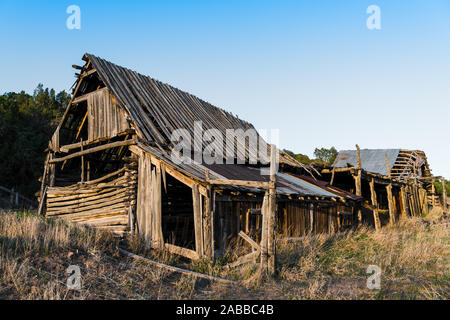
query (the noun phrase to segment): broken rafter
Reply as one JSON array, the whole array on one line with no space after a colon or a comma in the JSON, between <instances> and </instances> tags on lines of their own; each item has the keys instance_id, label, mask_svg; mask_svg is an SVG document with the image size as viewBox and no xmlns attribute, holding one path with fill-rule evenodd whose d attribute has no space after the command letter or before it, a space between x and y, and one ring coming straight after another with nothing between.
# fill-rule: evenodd
<instances>
[{"instance_id":1,"label":"broken rafter","mask_svg":"<svg viewBox=\"0 0 450 320\"><path fill-rule=\"evenodd\" d=\"M132 139L128 140L110 143L100 146L92 148L82 151L63 157L59 158L55 158L49 161L51 164L65 161L74 158L82 156L88 154L105 150L117 147L128 145L133 145L137 143L136 139Z\"/></svg>"}]
</instances>

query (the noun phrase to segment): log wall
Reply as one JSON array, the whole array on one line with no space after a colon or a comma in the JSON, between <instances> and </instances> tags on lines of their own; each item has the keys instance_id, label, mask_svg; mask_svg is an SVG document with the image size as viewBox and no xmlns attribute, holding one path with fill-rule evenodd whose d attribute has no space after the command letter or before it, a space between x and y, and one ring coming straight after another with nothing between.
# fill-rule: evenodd
<instances>
[{"instance_id":1,"label":"log wall","mask_svg":"<svg viewBox=\"0 0 450 320\"><path fill-rule=\"evenodd\" d=\"M130 209L132 213L136 203L136 193L137 171L131 168L124 168L115 176L109 177L108 181L102 181L100 179L82 184L78 184L66 187L50 187L47 189L46 212L46 217L57 217L66 219L72 222L83 224L101 229L109 230L119 235L122 235L129 230L128 222Z\"/></svg>"}]
</instances>

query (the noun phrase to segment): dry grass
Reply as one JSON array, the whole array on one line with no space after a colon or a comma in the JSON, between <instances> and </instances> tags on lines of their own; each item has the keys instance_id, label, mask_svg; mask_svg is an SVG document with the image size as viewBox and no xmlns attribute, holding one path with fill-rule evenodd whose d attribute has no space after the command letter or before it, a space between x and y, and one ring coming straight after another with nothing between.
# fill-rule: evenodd
<instances>
[{"instance_id":1,"label":"dry grass","mask_svg":"<svg viewBox=\"0 0 450 320\"><path fill-rule=\"evenodd\" d=\"M450 290L449 260L450 256L450 239L447 224L426 223L421 219L408 219L392 227L387 227L377 232L365 227L343 235L307 237L294 244L283 244L278 247L279 269L277 280L260 280L256 266L249 265L227 271L224 266L236 254L232 252L212 265L202 261L191 263L168 253L158 253L146 250L139 241L119 244L134 252L162 262L241 281L235 286L197 282L192 278L153 268L118 255L119 241L107 233L68 224L62 221L48 220L26 213L0 213L0 299L245 299L249 298L258 299L448 299ZM66 283L67 277L66 270L69 265L79 265L82 273L82 291L67 290ZM369 290L366 286L366 270L368 265L377 265L382 269L381 290ZM437 221L441 216L434 212L424 219Z\"/></svg>"}]
</instances>

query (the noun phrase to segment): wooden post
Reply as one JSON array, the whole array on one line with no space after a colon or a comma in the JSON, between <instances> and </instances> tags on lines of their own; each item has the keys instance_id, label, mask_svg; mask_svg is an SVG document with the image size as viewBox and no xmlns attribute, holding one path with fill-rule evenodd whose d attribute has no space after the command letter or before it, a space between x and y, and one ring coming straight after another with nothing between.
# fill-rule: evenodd
<instances>
[{"instance_id":1,"label":"wooden post","mask_svg":"<svg viewBox=\"0 0 450 320\"><path fill-rule=\"evenodd\" d=\"M212 261L214 257L213 242L212 235L213 237L212 224L212 210L211 205L212 203L211 189L209 186L208 191L208 195L204 197L203 208L203 239L204 243L203 245L205 257L209 260Z\"/></svg>"},{"instance_id":2,"label":"wooden post","mask_svg":"<svg viewBox=\"0 0 450 320\"><path fill-rule=\"evenodd\" d=\"M356 145L357 153L357 163L358 167L356 176L354 176L355 182L355 187L356 195L358 196L362 196L361 179L362 181L362 166L361 162L360 149L359 145ZM358 206L357 215L358 213L358 223L361 224L362 222L362 212L360 206Z\"/></svg>"},{"instance_id":3,"label":"wooden post","mask_svg":"<svg viewBox=\"0 0 450 320\"><path fill-rule=\"evenodd\" d=\"M151 205L152 227L152 246L157 248L162 249L164 245L164 241L162 231L162 199L161 188L162 190L161 181L161 174L160 167L156 166L152 171L152 188Z\"/></svg>"},{"instance_id":4,"label":"wooden post","mask_svg":"<svg viewBox=\"0 0 450 320\"><path fill-rule=\"evenodd\" d=\"M309 234L312 235L314 230L314 204L312 203L310 203L309 214Z\"/></svg>"},{"instance_id":5,"label":"wooden post","mask_svg":"<svg viewBox=\"0 0 450 320\"><path fill-rule=\"evenodd\" d=\"M436 205L435 200L435 189L434 180L431 180L432 188L432 206L434 209Z\"/></svg>"},{"instance_id":6,"label":"wooden post","mask_svg":"<svg viewBox=\"0 0 450 320\"><path fill-rule=\"evenodd\" d=\"M132 241L134 238L134 230L135 232L134 223L134 218L133 213L132 206L130 206L128 212L129 217L129 221L130 237Z\"/></svg>"},{"instance_id":7,"label":"wooden post","mask_svg":"<svg viewBox=\"0 0 450 320\"><path fill-rule=\"evenodd\" d=\"M42 177L40 192L39 201L38 211L38 215L43 215L44 203L45 194L47 186L46 187L47 182L47 178L49 166L48 162L50 158L50 153L47 153L46 159L45 162L44 169Z\"/></svg>"},{"instance_id":8,"label":"wooden post","mask_svg":"<svg viewBox=\"0 0 450 320\"><path fill-rule=\"evenodd\" d=\"M374 222L376 230L379 230L381 227L381 225L379 217L377 199L375 189L375 185L374 178L372 178L370 182L371 197L372 203L373 212Z\"/></svg>"},{"instance_id":9,"label":"wooden post","mask_svg":"<svg viewBox=\"0 0 450 320\"><path fill-rule=\"evenodd\" d=\"M248 234L249 232L249 222L250 214L250 210L247 210L245 216L245 233Z\"/></svg>"},{"instance_id":10,"label":"wooden post","mask_svg":"<svg viewBox=\"0 0 450 320\"><path fill-rule=\"evenodd\" d=\"M85 177L84 179L85 174L84 173L85 169L84 164L84 155L82 155L81 158L81 183L85 183L84 182ZM81 139L81 152L85 151L84 150L83 145L83 139Z\"/></svg>"},{"instance_id":11,"label":"wooden post","mask_svg":"<svg viewBox=\"0 0 450 320\"><path fill-rule=\"evenodd\" d=\"M260 242L261 252L260 267L262 275L263 277L266 273L267 275L268 252L267 244L268 232L268 213L269 191L266 191L264 197L263 202L261 208L262 219L261 236L261 244Z\"/></svg>"},{"instance_id":12,"label":"wooden post","mask_svg":"<svg viewBox=\"0 0 450 320\"><path fill-rule=\"evenodd\" d=\"M392 188L392 184L391 177L392 179L391 173L388 155L388 153L386 153L386 162L388 177L389 175L390 182L386 187L388 201L389 213L389 221L390 225L393 225L395 221L395 210L393 202Z\"/></svg>"},{"instance_id":13,"label":"wooden post","mask_svg":"<svg viewBox=\"0 0 450 320\"><path fill-rule=\"evenodd\" d=\"M408 206L406 193L405 186L402 186L400 192L400 197L402 205L402 209L401 216L402 218L406 218L409 215Z\"/></svg>"},{"instance_id":14,"label":"wooden post","mask_svg":"<svg viewBox=\"0 0 450 320\"><path fill-rule=\"evenodd\" d=\"M49 186L52 187L55 185L55 164L53 163L54 164L50 164L50 171ZM50 156L50 162L53 158L53 153L51 153Z\"/></svg>"},{"instance_id":15,"label":"wooden post","mask_svg":"<svg viewBox=\"0 0 450 320\"><path fill-rule=\"evenodd\" d=\"M445 214L447 211L447 194L446 185L446 181L444 177L442 177L443 196L443 209Z\"/></svg>"},{"instance_id":16,"label":"wooden post","mask_svg":"<svg viewBox=\"0 0 450 320\"><path fill-rule=\"evenodd\" d=\"M87 161L87 176L86 180L89 181L90 181L90 161Z\"/></svg>"},{"instance_id":17,"label":"wooden post","mask_svg":"<svg viewBox=\"0 0 450 320\"><path fill-rule=\"evenodd\" d=\"M357 154L357 165L360 170L362 167L360 152L360 148L358 144L356 144Z\"/></svg>"},{"instance_id":18,"label":"wooden post","mask_svg":"<svg viewBox=\"0 0 450 320\"><path fill-rule=\"evenodd\" d=\"M196 251L199 257L204 257L203 242L203 229L202 224L201 201L201 196L199 192L198 184L193 184L192 188L193 200L194 222L195 237L195 241Z\"/></svg>"},{"instance_id":19,"label":"wooden post","mask_svg":"<svg viewBox=\"0 0 450 320\"><path fill-rule=\"evenodd\" d=\"M268 266L269 276L273 276L275 274L276 266L276 201L276 184L277 162L277 150L276 146L272 143L271 148L270 178L269 198L268 211L268 239L267 237L268 245Z\"/></svg>"}]
</instances>

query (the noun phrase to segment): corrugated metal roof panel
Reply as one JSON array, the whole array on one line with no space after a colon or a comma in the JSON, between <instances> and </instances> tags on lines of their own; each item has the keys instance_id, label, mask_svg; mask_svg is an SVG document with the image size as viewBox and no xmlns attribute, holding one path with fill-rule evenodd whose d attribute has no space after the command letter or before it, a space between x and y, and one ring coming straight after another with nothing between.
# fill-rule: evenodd
<instances>
[{"instance_id":1,"label":"corrugated metal roof panel","mask_svg":"<svg viewBox=\"0 0 450 320\"><path fill-rule=\"evenodd\" d=\"M400 149L360 149L361 163L362 169L368 172L377 173L386 176L388 175L386 164L386 154L388 154L390 169L393 167L397 159ZM348 167L348 163L351 166L357 166L357 150L342 150L344 151L339 151L339 153L334 163L333 162L333 167L338 168L343 168Z\"/></svg>"}]
</instances>

